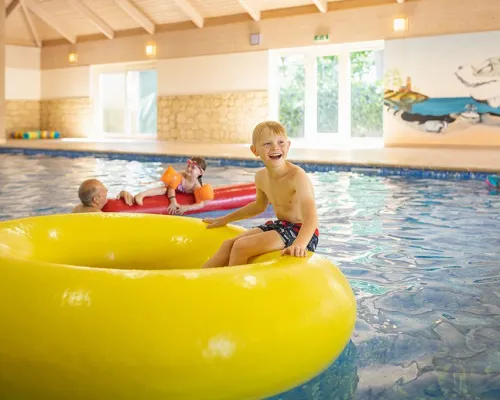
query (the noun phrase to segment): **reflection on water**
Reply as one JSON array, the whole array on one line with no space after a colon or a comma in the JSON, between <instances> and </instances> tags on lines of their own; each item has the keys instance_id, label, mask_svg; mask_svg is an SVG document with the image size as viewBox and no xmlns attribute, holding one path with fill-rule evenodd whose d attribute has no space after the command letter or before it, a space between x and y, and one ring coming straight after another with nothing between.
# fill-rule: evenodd
<instances>
[{"instance_id":1,"label":"reflection on water","mask_svg":"<svg viewBox=\"0 0 500 400\"><path fill-rule=\"evenodd\" d=\"M339 399L384 400L415 399L471 399L491 400L500 398L500 251L500 196L488 190L481 181L449 181L366 176L349 173L315 173L310 175L315 187L320 221L320 239L318 251L336 263L350 280L358 302L358 320L352 341L338 361L319 377L303 386L275 398L329 400ZM159 163L144 163L103 159L8 155L0 155L0 219L5 219L70 211L77 201L77 186L85 178L98 177L110 188L110 195L116 195L122 188L135 192L154 185L166 166ZM209 166L204 181L215 185L253 181L254 169ZM263 216L238 223L247 228L273 217L271 208ZM183 165L174 165L179 171Z\"/></svg>"}]
</instances>

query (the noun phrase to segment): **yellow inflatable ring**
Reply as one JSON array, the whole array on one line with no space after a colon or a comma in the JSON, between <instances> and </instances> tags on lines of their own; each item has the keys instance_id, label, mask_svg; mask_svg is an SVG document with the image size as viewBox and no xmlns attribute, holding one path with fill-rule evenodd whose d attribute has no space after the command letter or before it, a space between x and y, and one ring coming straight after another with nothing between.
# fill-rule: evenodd
<instances>
[{"instance_id":1,"label":"yellow inflatable ring","mask_svg":"<svg viewBox=\"0 0 500 400\"><path fill-rule=\"evenodd\" d=\"M325 369L341 353L348 341L355 323L355 302L351 288L341 272L325 258L311 254L306 258L280 257L279 252L254 259L252 264L239 267L201 270L200 266L214 253L223 241L238 234L242 229L233 226L208 230L200 219L139 214L106 213L45 216L0 222L0 371L0 399L166 399L171 400L260 399L284 392L312 378Z\"/></svg>"}]
</instances>

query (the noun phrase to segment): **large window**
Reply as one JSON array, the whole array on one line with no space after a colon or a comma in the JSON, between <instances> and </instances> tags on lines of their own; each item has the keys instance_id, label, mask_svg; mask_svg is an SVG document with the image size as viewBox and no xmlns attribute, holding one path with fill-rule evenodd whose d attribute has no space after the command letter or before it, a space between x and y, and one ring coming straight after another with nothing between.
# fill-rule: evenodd
<instances>
[{"instance_id":1,"label":"large window","mask_svg":"<svg viewBox=\"0 0 500 400\"><path fill-rule=\"evenodd\" d=\"M96 97L94 97L95 107L95 123L99 136L140 137L155 136L157 132L157 74L156 69L146 66L131 66L126 67L105 67L94 71L95 80L94 84Z\"/></svg>"},{"instance_id":2,"label":"large window","mask_svg":"<svg viewBox=\"0 0 500 400\"><path fill-rule=\"evenodd\" d=\"M356 138L381 138L383 134L383 42L370 42L353 45L327 45L304 48L271 51L270 64L270 97L271 117L278 120L286 126L290 137L301 138L322 138L334 140Z\"/></svg>"}]
</instances>

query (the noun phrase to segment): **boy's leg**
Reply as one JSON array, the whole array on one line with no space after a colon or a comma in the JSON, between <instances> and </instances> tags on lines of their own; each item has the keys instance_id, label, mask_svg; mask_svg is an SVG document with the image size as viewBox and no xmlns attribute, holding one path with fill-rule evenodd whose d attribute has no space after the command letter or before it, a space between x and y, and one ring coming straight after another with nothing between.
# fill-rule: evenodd
<instances>
[{"instance_id":1,"label":"boy's leg","mask_svg":"<svg viewBox=\"0 0 500 400\"><path fill-rule=\"evenodd\" d=\"M285 244L279 233L273 230L265 232L257 228L261 232L252 235L238 238L234 243L231 250L228 265L231 266L247 264L249 259L255 256L283 249L285 248Z\"/></svg>"},{"instance_id":2,"label":"boy's leg","mask_svg":"<svg viewBox=\"0 0 500 400\"><path fill-rule=\"evenodd\" d=\"M236 240L249 236L262 233L262 230L259 228L253 228L244 232L232 239L225 241L219 249L201 268L215 268L228 266L230 256L233 245Z\"/></svg>"}]
</instances>

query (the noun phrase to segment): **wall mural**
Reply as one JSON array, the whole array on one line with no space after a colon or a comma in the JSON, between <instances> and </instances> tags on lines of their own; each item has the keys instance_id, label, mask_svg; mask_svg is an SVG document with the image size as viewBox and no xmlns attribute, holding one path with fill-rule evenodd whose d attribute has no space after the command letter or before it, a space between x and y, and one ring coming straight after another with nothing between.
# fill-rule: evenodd
<instances>
[{"instance_id":1,"label":"wall mural","mask_svg":"<svg viewBox=\"0 0 500 400\"><path fill-rule=\"evenodd\" d=\"M400 119L414 128L420 131L439 134L468 128L472 125L481 124L500 127L500 57L487 59L479 64L458 66L455 72L455 76L459 84L464 85L470 97L449 97L431 98L418 91L410 77L406 77L406 81L403 86L399 71L395 69L388 71L385 78L386 82L386 88L391 87L397 89L386 89L384 95L384 102L390 115Z\"/></svg>"}]
</instances>

